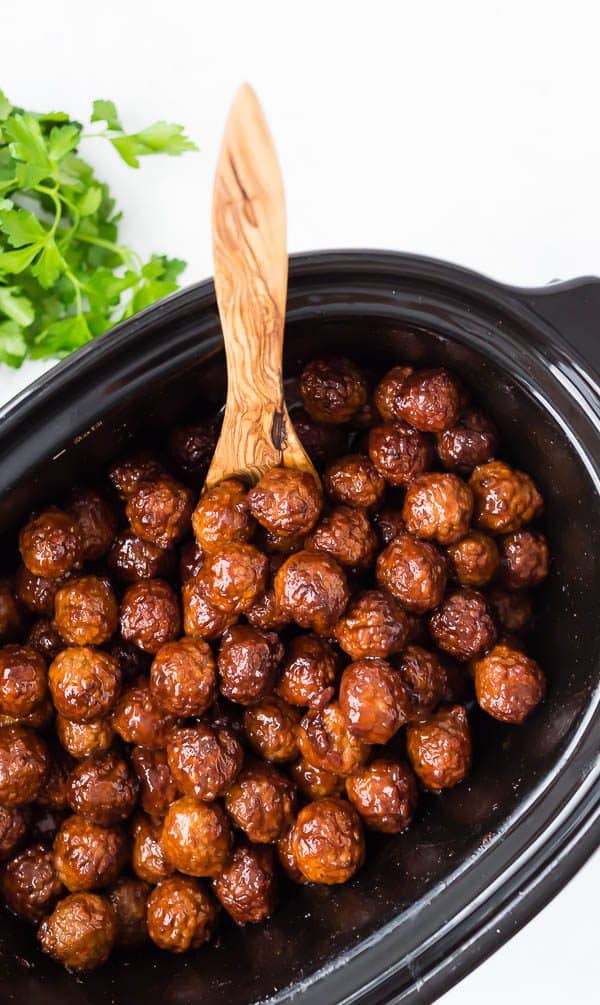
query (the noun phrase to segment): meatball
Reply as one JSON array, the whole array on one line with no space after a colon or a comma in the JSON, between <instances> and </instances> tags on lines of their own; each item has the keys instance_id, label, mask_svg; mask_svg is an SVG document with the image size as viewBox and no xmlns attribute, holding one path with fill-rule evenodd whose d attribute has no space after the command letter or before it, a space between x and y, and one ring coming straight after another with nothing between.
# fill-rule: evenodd
<instances>
[{"instance_id":1,"label":"meatball","mask_svg":"<svg viewBox=\"0 0 600 1005\"><path fill-rule=\"evenodd\" d=\"M346 789L348 798L369 828L386 833L399 833L411 823L418 802L417 786L413 773L406 764L391 757L382 757L374 760L368 765L346 780Z\"/></svg>"},{"instance_id":2,"label":"meatball","mask_svg":"<svg viewBox=\"0 0 600 1005\"><path fill-rule=\"evenodd\" d=\"M118 606L113 592L107 580L92 576L88 576L71 580L57 591L55 598L55 624L62 637L68 644L81 646L100 645L108 640L116 630L118 623Z\"/></svg>"},{"instance_id":3,"label":"meatball","mask_svg":"<svg viewBox=\"0 0 600 1005\"><path fill-rule=\"evenodd\" d=\"M22 843L29 829L30 815L28 808L20 806L7 807L0 805L0 862L9 859Z\"/></svg>"},{"instance_id":4,"label":"meatball","mask_svg":"<svg viewBox=\"0 0 600 1005\"><path fill-rule=\"evenodd\" d=\"M502 722L514 724L522 724L544 697L546 686L544 674L536 662L517 649L505 644L499 644L494 647L489 654L474 664L475 690L478 703L485 712Z\"/></svg>"},{"instance_id":5,"label":"meatball","mask_svg":"<svg viewBox=\"0 0 600 1005\"><path fill-rule=\"evenodd\" d=\"M167 857L161 843L162 820L155 820L142 813L138 813L132 822L132 834L133 840L131 862L133 871L138 878L154 885L174 873L174 867Z\"/></svg>"},{"instance_id":6,"label":"meatball","mask_svg":"<svg viewBox=\"0 0 600 1005\"><path fill-rule=\"evenodd\" d=\"M292 639L288 647L282 673L276 689L280 697L290 705L299 706L321 707L333 697L338 668L338 657L329 643L316 635L304 634Z\"/></svg>"},{"instance_id":7,"label":"meatball","mask_svg":"<svg viewBox=\"0 0 600 1005\"><path fill-rule=\"evenodd\" d=\"M339 706L351 733L367 744L386 744L402 726L408 721L410 709L409 695L398 672L383 659L370 657L359 660L346 667L341 678L339 694Z\"/></svg>"},{"instance_id":8,"label":"meatball","mask_svg":"<svg viewBox=\"0 0 600 1005\"><path fill-rule=\"evenodd\" d=\"M316 423L309 415L304 408L293 409L292 416L293 426L305 450L315 465L319 467L343 453L345 442L343 431L334 425L324 425Z\"/></svg>"},{"instance_id":9,"label":"meatball","mask_svg":"<svg viewBox=\"0 0 600 1005\"><path fill-rule=\"evenodd\" d=\"M370 509L378 505L383 498L385 490L385 480L368 456L361 454L350 454L331 463L325 472L324 479L325 488L328 495L333 502L340 505L346 505L358 508Z\"/></svg>"},{"instance_id":10,"label":"meatball","mask_svg":"<svg viewBox=\"0 0 600 1005\"><path fill-rule=\"evenodd\" d=\"M149 482L160 477L164 473L162 467L157 458L147 451L140 451L133 455L112 465L108 472L108 476L114 488L123 500L127 500L137 489L142 482Z\"/></svg>"},{"instance_id":11,"label":"meatball","mask_svg":"<svg viewBox=\"0 0 600 1005\"><path fill-rule=\"evenodd\" d=\"M417 539L408 534L400 534L380 553L376 565L376 578L380 587L393 595L408 611L419 614L438 606L444 596L447 575L445 559L434 544Z\"/></svg>"},{"instance_id":12,"label":"meatball","mask_svg":"<svg viewBox=\"0 0 600 1005\"><path fill-rule=\"evenodd\" d=\"M140 482L134 492L128 497L126 505L126 514L132 531L141 538L163 548L169 548L183 537L189 526L193 508L193 492L167 474L162 474L153 479Z\"/></svg>"},{"instance_id":13,"label":"meatball","mask_svg":"<svg viewBox=\"0 0 600 1005\"><path fill-rule=\"evenodd\" d=\"M78 525L80 529L82 542L82 549L81 556L84 561L96 561L107 553L117 532L117 519L114 509L103 496L91 489L77 490L72 496L68 508L68 513Z\"/></svg>"},{"instance_id":14,"label":"meatball","mask_svg":"<svg viewBox=\"0 0 600 1005\"><path fill-rule=\"evenodd\" d=\"M224 869L230 859L232 838L231 832L227 817L221 807L215 803L208 804L197 800L189 796L184 796L171 805L165 817L161 837L161 843L167 857L174 865L176 869L184 874L201 877L214 877Z\"/></svg>"},{"instance_id":15,"label":"meatball","mask_svg":"<svg viewBox=\"0 0 600 1005\"><path fill-rule=\"evenodd\" d=\"M431 473L422 475L414 480L407 490L402 511L407 531L419 538L433 540L443 545L449 545L461 539L468 531L473 509L473 496L469 487L457 475L450 473Z\"/></svg>"},{"instance_id":16,"label":"meatball","mask_svg":"<svg viewBox=\"0 0 600 1005\"><path fill-rule=\"evenodd\" d=\"M445 674L440 660L435 653L418 645L408 645L396 662L397 671L408 693L410 704L409 721L422 721L430 715L444 697Z\"/></svg>"},{"instance_id":17,"label":"meatball","mask_svg":"<svg viewBox=\"0 0 600 1005\"><path fill-rule=\"evenodd\" d=\"M497 637L497 627L490 607L484 595L469 588L460 588L448 595L440 606L431 616L429 622L429 631L437 646L458 660L465 661L477 659L493 646Z\"/></svg>"},{"instance_id":18,"label":"meatball","mask_svg":"<svg viewBox=\"0 0 600 1005\"><path fill-rule=\"evenodd\" d=\"M225 794L225 807L236 826L245 832L248 838L254 843L273 843L292 825L296 804L296 788L287 776L269 764L258 761L246 765Z\"/></svg>"},{"instance_id":19,"label":"meatball","mask_svg":"<svg viewBox=\"0 0 600 1005\"><path fill-rule=\"evenodd\" d=\"M487 584L495 575L499 566L500 558L497 546L493 538L484 532L474 530L465 535L462 539L448 547L446 553L448 559L450 576L462 586L481 587Z\"/></svg>"},{"instance_id":20,"label":"meatball","mask_svg":"<svg viewBox=\"0 0 600 1005\"><path fill-rule=\"evenodd\" d=\"M196 578L200 572L204 561L204 553L202 549L195 540L189 540L181 547L180 552L179 569L180 579L183 584Z\"/></svg>"},{"instance_id":21,"label":"meatball","mask_svg":"<svg viewBox=\"0 0 600 1005\"><path fill-rule=\"evenodd\" d=\"M549 549L546 539L542 533L526 530L522 530L504 536L499 540L500 562L500 571L503 584L510 590L516 590L532 588L540 584L548 574L549 568Z\"/></svg>"},{"instance_id":22,"label":"meatball","mask_svg":"<svg viewBox=\"0 0 600 1005\"><path fill-rule=\"evenodd\" d=\"M0 727L0 805L7 808L23 805L35 799L42 789L49 771L49 757L47 747L43 740L31 730L21 725L5 725Z\"/></svg>"},{"instance_id":23,"label":"meatball","mask_svg":"<svg viewBox=\"0 0 600 1005\"><path fill-rule=\"evenodd\" d=\"M167 748L168 764L175 782L184 794L203 801L212 801L224 793L239 774L244 758L244 752L239 741L231 729L215 727L203 722L199 722L192 726L173 729Z\"/></svg>"},{"instance_id":24,"label":"meatball","mask_svg":"<svg viewBox=\"0 0 600 1005\"><path fill-rule=\"evenodd\" d=\"M149 884L135 877L123 876L106 892L106 896L114 911L116 919L116 946L120 948L129 949L139 948L147 940L146 913L146 907L151 888Z\"/></svg>"},{"instance_id":25,"label":"meatball","mask_svg":"<svg viewBox=\"0 0 600 1005\"><path fill-rule=\"evenodd\" d=\"M143 580L159 578L171 578L175 568L174 552L142 539L130 531L123 531L114 541L107 558L108 566L112 575L117 579L126 583L133 583Z\"/></svg>"},{"instance_id":26,"label":"meatball","mask_svg":"<svg viewBox=\"0 0 600 1005\"><path fill-rule=\"evenodd\" d=\"M494 533L505 533L517 531L523 526L541 513L543 506L542 498L531 478L526 474L513 468L501 461L492 461L476 468L470 477L469 484L473 492L475 501L475 523L481 529Z\"/></svg>"},{"instance_id":27,"label":"meatball","mask_svg":"<svg viewBox=\"0 0 600 1005\"><path fill-rule=\"evenodd\" d=\"M289 623L290 618L282 612L275 597L275 593L273 588L269 587L265 592L252 606L246 613L246 617L249 623L254 627L264 629L270 631L279 631Z\"/></svg>"},{"instance_id":28,"label":"meatball","mask_svg":"<svg viewBox=\"0 0 600 1005\"><path fill-rule=\"evenodd\" d=\"M363 741L349 730L344 713L337 702L332 702L321 709L311 708L301 720L298 729L298 744L302 755L306 761L320 769L339 775L349 776L367 760L368 748Z\"/></svg>"},{"instance_id":29,"label":"meatball","mask_svg":"<svg viewBox=\"0 0 600 1005\"><path fill-rule=\"evenodd\" d=\"M116 659L105 652L91 647L70 647L63 650L52 663L49 670L48 681L54 706L60 715L75 722L87 722L104 717L112 708L119 693L121 682L121 673Z\"/></svg>"},{"instance_id":30,"label":"meatball","mask_svg":"<svg viewBox=\"0 0 600 1005\"><path fill-rule=\"evenodd\" d=\"M153 749L166 748L171 729L175 721L174 717L158 706L153 697L147 679L141 677L124 691L116 705L112 717L112 724L114 729L125 742Z\"/></svg>"},{"instance_id":31,"label":"meatball","mask_svg":"<svg viewBox=\"0 0 600 1005\"><path fill-rule=\"evenodd\" d=\"M337 562L329 555L300 551L286 560L276 574L274 581L275 597L282 610L292 618L302 628L310 629L318 634L328 635L345 610L349 597L349 591L346 576Z\"/></svg>"},{"instance_id":32,"label":"meatball","mask_svg":"<svg viewBox=\"0 0 600 1005\"><path fill-rule=\"evenodd\" d=\"M250 509L247 488L240 479L230 478L206 490L197 504L192 516L192 526L197 543L205 553L211 553L232 542L248 542L254 533L255 523L250 513Z\"/></svg>"},{"instance_id":33,"label":"meatball","mask_svg":"<svg viewBox=\"0 0 600 1005\"><path fill-rule=\"evenodd\" d=\"M369 433L368 446L369 457L380 474L391 486L406 486L415 478L430 469L433 457L433 449L430 437L405 423L400 421L392 421L372 428Z\"/></svg>"},{"instance_id":34,"label":"meatball","mask_svg":"<svg viewBox=\"0 0 600 1005\"><path fill-rule=\"evenodd\" d=\"M69 807L70 783L71 773L74 767L74 761L63 748L52 740L48 748L49 766L44 786L38 795L36 801L39 806L43 806L56 811L68 811Z\"/></svg>"},{"instance_id":35,"label":"meatball","mask_svg":"<svg viewBox=\"0 0 600 1005\"><path fill-rule=\"evenodd\" d=\"M126 641L130 641L146 652L155 654L164 643L172 641L181 633L181 616L177 597L171 586L159 579L150 579L130 586L125 593L121 606L120 620L121 634Z\"/></svg>"},{"instance_id":36,"label":"meatball","mask_svg":"<svg viewBox=\"0 0 600 1005\"><path fill-rule=\"evenodd\" d=\"M218 638L221 634L237 620L237 614L230 614L216 608L206 600L203 582L200 578L191 578L182 586L183 627L186 635L197 636L208 639Z\"/></svg>"},{"instance_id":37,"label":"meatball","mask_svg":"<svg viewBox=\"0 0 600 1005\"><path fill-rule=\"evenodd\" d=\"M314 766L303 758L300 758L290 766L290 775L303 794L313 801L328 796L333 796L343 794L345 779L341 776Z\"/></svg>"},{"instance_id":38,"label":"meatball","mask_svg":"<svg viewBox=\"0 0 600 1005\"><path fill-rule=\"evenodd\" d=\"M94 890L109 885L114 882L126 863L128 855L127 835L120 829L115 827L109 828L101 826L76 815L67 818L62 824L54 841L54 866L60 880L69 891L73 892Z\"/></svg>"},{"instance_id":39,"label":"meatball","mask_svg":"<svg viewBox=\"0 0 600 1005\"><path fill-rule=\"evenodd\" d=\"M298 755L296 732L299 715L294 708L275 696L270 696L251 707L245 709L243 722L246 735L251 748L266 761L278 763L294 760Z\"/></svg>"},{"instance_id":40,"label":"meatball","mask_svg":"<svg viewBox=\"0 0 600 1005\"><path fill-rule=\"evenodd\" d=\"M464 411L456 424L436 434L437 455L445 468L468 475L474 468L493 459L498 447L498 435L496 427L484 413L473 407Z\"/></svg>"},{"instance_id":41,"label":"meatball","mask_svg":"<svg viewBox=\"0 0 600 1005\"><path fill-rule=\"evenodd\" d=\"M74 722L58 714L56 718L55 726L58 737L65 750L72 756L78 759L86 758L103 752L109 749L114 737L114 731L108 718L98 719L91 722Z\"/></svg>"},{"instance_id":42,"label":"meatball","mask_svg":"<svg viewBox=\"0 0 600 1005\"><path fill-rule=\"evenodd\" d=\"M398 535L405 532L406 528L402 516L401 510L390 507L385 507L373 515L373 522L381 543L385 547Z\"/></svg>"},{"instance_id":43,"label":"meatball","mask_svg":"<svg viewBox=\"0 0 600 1005\"><path fill-rule=\"evenodd\" d=\"M63 890L62 885L54 869L52 852L42 842L30 846L21 852L4 866L0 882L0 888L6 904L16 914L32 923L36 923L52 911L55 903Z\"/></svg>"},{"instance_id":44,"label":"meatball","mask_svg":"<svg viewBox=\"0 0 600 1005\"><path fill-rule=\"evenodd\" d=\"M0 714L20 718L28 716L45 697L47 692L46 666L42 657L32 647L10 644L0 648Z\"/></svg>"},{"instance_id":45,"label":"meatball","mask_svg":"<svg viewBox=\"0 0 600 1005\"><path fill-rule=\"evenodd\" d=\"M110 954L115 943L117 928L114 910L105 897L89 893L78 893L67 896L59 902L51 915L39 926L38 935L42 950L64 965L68 970L79 971L92 970L105 962Z\"/></svg>"},{"instance_id":46,"label":"meatball","mask_svg":"<svg viewBox=\"0 0 600 1005\"><path fill-rule=\"evenodd\" d=\"M292 844L293 834L293 826L277 841L277 854L280 865L287 877L295 883L302 885L308 882L302 873L299 867L294 853Z\"/></svg>"},{"instance_id":47,"label":"meatball","mask_svg":"<svg viewBox=\"0 0 600 1005\"><path fill-rule=\"evenodd\" d=\"M117 660L121 673L123 683L129 683L141 675L149 672L152 657L132 643L124 641L121 636L116 636L106 650Z\"/></svg>"},{"instance_id":48,"label":"meatball","mask_svg":"<svg viewBox=\"0 0 600 1005\"><path fill-rule=\"evenodd\" d=\"M252 545L239 542L232 542L207 557L196 582L202 585L205 600L212 606L229 615L246 612L264 592L267 586L268 570L268 561L265 555Z\"/></svg>"},{"instance_id":49,"label":"meatball","mask_svg":"<svg viewBox=\"0 0 600 1005\"><path fill-rule=\"evenodd\" d=\"M377 547L377 540L366 515L363 510L345 506L341 506L334 509L322 519L310 536L305 541L306 551L328 554L341 565L359 571L364 571L373 563Z\"/></svg>"},{"instance_id":50,"label":"meatball","mask_svg":"<svg viewBox=\"0 0 600 1005\"><path fill-rule=\"evenodd\" d=\"M18 636L21 628L21 616L15 596L11 588L10 583L5 580L0 580L0 640L12 640Z\"/></svg>"},{"instance_id":51,"label":"meatball","mask_svg":"<svg viewBox=\"0 0 600 1005\"><path fill-rule=\"evenodd\" d=\"M301 536L309 533L318 520L322 505L322 499L318 484L313 476L307 472L284 467L272 469L262 476L248 494L248 500L253 517L270 533L282 536Z\"/></svg>"},{"instance_id":52,"label":"meatball","mask_svg":"<svg viewBox=\"0 0 600 1005\"><path fill-rule=\"evenodd\" d=\"M21 531L19 537L19 548L24 565L33 575L51 579L63 576L80 563L83 557L83 545L81 532L78 523L66 513L56 508L52 508L32 519Z\"/></svg>"},{"instance_id":53,"label":"meatball","mask_svg":"<svg viewBox=\"0 0 600 1005\"><path fill-rule=\"evenodd\" d=\"M15 581L15 588L17 599L31 611L37 614L52 616L54 611L54 598L56 593L65 582L71 574L56 578L49 578L32 574L23 564L17 570Z\"/></svg>"},{"instance_id":54,"label":"meatball","mask_svg":"<svg viewBox=\"0 0 600 1005\"><path fill-rule=\"evenodd\" d=\"M177 798L180 792L169 767L166 750L135 746L130 755L131 763L139 782L139 793L140 803L144 811L154 818L163 818L170 804Z\"/></svg>"},{"instance_id":55,"label":"meatball","mask_svg":"<svg viewBox=\"0 0 600 1005\"><path fill-rule=\"evenodd\" d=\"M471 741L467 715L463 706L455 705L440 709L427 722L409 725L407 731L407 751L410 762L421 784L427 789L438 790L452 787L462 781L469 772L471 763Z\"/></svg>"},{"instance_id":56,"label":"meatball","mask_svg":"<svg viewBox=\"0 0 600 1005\"><path fill-rule=\"evenodd\" d=\"M219 430L217 424L213 420L185 425L174 429L170 435L168 444L170 454L181 473L198 485L202 484L206 476L217 443Z\"/></svg>"},{"instance_id":57,"label":"meatball","mask_svg":"<svg viewBox=\"0 0 600 1005\"><path fill-rule=\"evenodd\" d=\"M504 590L495 586L488 594L488 599L501 628L506 632L520 634L530 629L533 621L533 608L531 598L529 594L521 590L517 593Z\"/></svg>"},{"instance_id":58,"label":"meatball","mask_svg":"<svg viewBox=\"0 0 600 1005\"><path fill-rule=\"evenodd\" d=\"M384 375L376 386L374 393L374 404L381 417L386 421L401 418L400 406L402 393L405 381L413 372L413 367L395 366Z\"/></svg>"},{"instance_id":59,"label":"meatball","mask_svg":"<svg viewBox=\"0 0 600 1005\"><path fill-rule=\"evenodd\" d=\"M351 601L345 613L334 628L334 635L341 648L354 660L370 657L378 657L385 658L400 651L407 642L409 635L409 625L407 617L396 600L388 594L375 590L369 590L358 594Z\"/></svg>"},{"instance_id":60,"label":"meatball","mask_svg":"<svg viewBox=\"0 0 600 1005\"><path fill-rule=\"evenodd\" d=\"M348 359L342 357L334 359L315 359L305 366L300 378L300 389L305 409L315 421L330 424L339 424L348 422L360 407L367 403L368 391L366 381L358 368Z\"/></svg>"},{"instance_id":61,"label":"meatball","mask_svg":"<svg viewBox=\"0 0 600 1005\"><path fill-rule=\"evenodd\" d=\"M65 644L54 624L49 618L42 617L33 622L26 639L26 643L28 647L34 650L48 663L52 662L63 648L65 648Z\"/></svg>"},{"instance_id":62,"label":"meatball","mask_svg":"<svg viewBox=\"0 0 600 1005\"><path fill-rule=\"evenodd\" d=\"M277 880L274 867L272 850L265 846L250 846L242 844L236 847L230 861L213 882L213 889L218 899L227 912L238 925L263 921L274 912L277 895Z\"/></svg>"},{"instance_id":63,"label":"meatball","mask_svg":"<svg viewBox=\"0 0 600 1005\"><path fill-rule=\"evenodd\" d=\"M397 403L398 417L423 432L440 432L456 424L466 403L466 397L463 387L455 376L443 368L416 370L404 379Z\"/></svg>"},{"instance_id":64,"label":"meatball","mask_svg":"<svg viewBox=\"0 0 600 1005\"><path fill-rule=\"evenodd\" d=\"M132 813L137 801L139 785L138 780L125 759L114 751L109 751L86 759L80 762L71 773L69 791L69 800L72 811L87 820L106 827L112 826L124 820Z\"/></svg>"},{"instance_id":65,"label":"meatball","mask_svg":"<svg viewBox=\"0 0 600 1005\"><path fill-rule=\"evenodd\" d=\"M153 699L164 711L181 716L201 716L213 702L216 692L216 666L210 647L201 638L183 638L178 641L167 643L159 649L152 664L150 675L150 689Z\"/></svg>"},{"instance_id":66,"label":"meatball","mask_svg":"<svg viewBox=\"0 0 600 1005\"><path fill-rule=\"evenodd\" d=\"M161 881L151 893L147 903L147 929L151 939L161 949L175 953L180 953L197 948L210 940L214 930L217 914L216 905L204 886L196 879L186 876L174 876Z\"/></svg>"},{"instance_id":67,"label":"meatball","mask_svg":"<svg viewBox=\"0 0 600 1005\"><path fill-rule=\"evenodd\" d=\"M359 815L350 803L338 798L326 798L309 804L300 811L292 832L291 842L292 850L301 871L310 882L330 885L347 882L362 865L365 857L365 847L363 831Z\"/></svg>"},{"instance_id":68,"label":"meatball","mask_svg":"<svg viewBox=\"0 0 600 1005\"><path fill-rule=\"evenodd\" d=\"M230 700L244 705L248 705L258 701L271 692L275 681L277 670L283 656L283 647L277 635L271 632L265 632L247 625L237 625L226 631L223 636L218 655L219 687L222 694Z\"/></svg>"}]
</instances>

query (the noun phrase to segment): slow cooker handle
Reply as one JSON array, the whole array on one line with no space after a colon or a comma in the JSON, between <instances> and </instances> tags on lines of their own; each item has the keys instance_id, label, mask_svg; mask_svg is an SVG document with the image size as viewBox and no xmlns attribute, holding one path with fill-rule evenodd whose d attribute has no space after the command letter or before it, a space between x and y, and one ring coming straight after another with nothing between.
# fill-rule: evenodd
<instances>
[{"instance_id":1,"label":"slow cooker handle","mask_svg":"<svg viewBox=\"0 0 600 1005\"><path fill-rule=\"evenodd\" d=\"M561 338L578 351L585 361L600 375L600 279L593 277L586 277L534 290L521 290L517 292L518 299L550 325Z\"/></svg>"}]
</instances>

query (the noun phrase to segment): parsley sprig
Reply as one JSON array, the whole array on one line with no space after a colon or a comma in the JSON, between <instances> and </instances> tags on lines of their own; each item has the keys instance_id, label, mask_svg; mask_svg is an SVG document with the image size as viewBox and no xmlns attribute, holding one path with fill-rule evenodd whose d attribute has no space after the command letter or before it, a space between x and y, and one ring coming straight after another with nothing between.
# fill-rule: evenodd
<instances>
[{"instance_id":1,"label":"parsley sprig","mask_svg":"<svg viewBox=\"0 0 600 1005\"><path fill-rule=\"evenodd\" d=\"M0 362L18 368L25 358L62 358L122 320L176 290L185 262L154 254L146 263L131 249L119 243L118 227L121 218L107 185L97 178L91 165L77 154L80 141L92 137L109 141L126 164L138 169L141 157L160 153L176 156L196 148L179 125L159 121L138 132L126 134L113 101L95 100L88 132L64 112L38 114L14 107L0 90Z\"/></svg>"}]
</instances>

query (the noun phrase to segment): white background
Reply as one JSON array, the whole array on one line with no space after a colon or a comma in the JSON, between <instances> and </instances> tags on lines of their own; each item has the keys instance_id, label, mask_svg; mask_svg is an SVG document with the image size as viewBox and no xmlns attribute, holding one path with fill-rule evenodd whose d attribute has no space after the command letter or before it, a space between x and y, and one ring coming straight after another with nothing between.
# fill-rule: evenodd
<instances>
[{"instance_id":1,"label":"white background","mask_svg":"<svg viewBox=\"0 0 600 1005\"><path fill-rule=\"evenodd\" d=\"M27 5L3 3L1 86L15 103L40 110L63 109L84 120L95 97L114 99L128 128L139 128L160 117L184 123L202 151L179 160L148 159L138 173L126 167L98 141L88 141L84 153L111 184L124 211L123 238L144 253L158 251L188 259L188 283L211 274L209 215L212 175L227 106L241 80L248 79L260 94L278 147L286 180L290 250L366 246L408 250L453 260L512 283L531 285L587 273L600 274L600 68L596 6L593 2L469 2L316 0L166 1L29 0ZM599 863L598 855L549 907L482 967L442 999L445 1005L505 1005L507 996L520 1003L532 994L545 1005L596 1001ZM0 367L0 401L7 398L41 371L38 363L15 373Z\"/></svg>"}]
</instances>

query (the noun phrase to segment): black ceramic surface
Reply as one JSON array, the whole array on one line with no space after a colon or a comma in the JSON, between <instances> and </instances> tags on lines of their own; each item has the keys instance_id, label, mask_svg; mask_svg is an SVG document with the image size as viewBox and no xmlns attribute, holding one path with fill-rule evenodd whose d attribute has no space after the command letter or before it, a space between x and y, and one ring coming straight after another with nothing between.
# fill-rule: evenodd
<instances>
[{"instance_id":1,"label":"black ceramic surface","mask_svg":"<svg viewBox=\"0 0 600 1005\"><path fill-rule=\"evenodd\" d=\"M425 800L415 825L403 836L371 840L366 867L343 888L291 888L273 919L262 927L226 928L220 945L180 958L148 951L117 957L98 972L76 980L36 952L30 932L7 915L0 916L0 1001L45 1005L89 1005L159 1000L166 1005L246 1005L266 999L287 1003L301 992L303 1004L429 1002L496 948L553 896L598 844L600 829L598 778L600 657L600 404L598 400L600 280L590 279L530 291L507 288L469 272L429 260L378 252L335 252L294 257L291 262L286 339L286 373L292 376L304 360L318 353L342 352L378 370L399 362L446 364L461 373L498 422L503 435L503 454L535 476L547 502L545 521L554 556L552 574L542 593L535 651L551 681L547 700L524 728L507 727L473 712L476 753L473 775L455 790ZM0 413L0 527L4 564L14 561L14 529L34 504L55 499L76 478L84 478L136 437L160 434L178 419L210 413L222 404L225 386L223 355L212 284L204 283L169 299L76 354Z\"/></svg>"}]
</instances>

